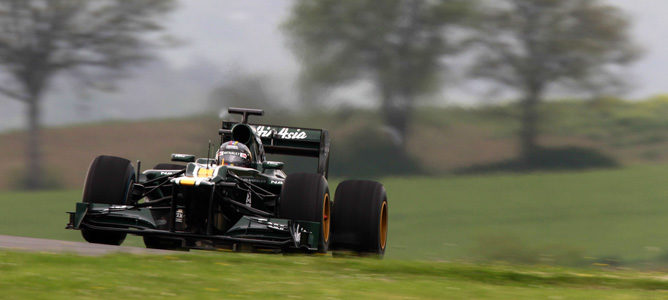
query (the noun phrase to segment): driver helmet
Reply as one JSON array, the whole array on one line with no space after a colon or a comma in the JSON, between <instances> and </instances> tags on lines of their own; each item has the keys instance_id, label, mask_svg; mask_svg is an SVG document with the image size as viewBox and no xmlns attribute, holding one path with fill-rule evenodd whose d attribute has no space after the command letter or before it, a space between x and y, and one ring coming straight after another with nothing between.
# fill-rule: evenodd
<instances>
[{"instance_id":1,"label":"driver helmet","mask_svg":"<svg viewBox=\"0 0 668 300\"><path fill-rule=\"evenodd\" d=\"M229 141L222 144L216 156L217 161L219 165L225 165L242 167L251 168L252 156L251 152L247 146L237 141Z\"/></svg>"}]
</instances>

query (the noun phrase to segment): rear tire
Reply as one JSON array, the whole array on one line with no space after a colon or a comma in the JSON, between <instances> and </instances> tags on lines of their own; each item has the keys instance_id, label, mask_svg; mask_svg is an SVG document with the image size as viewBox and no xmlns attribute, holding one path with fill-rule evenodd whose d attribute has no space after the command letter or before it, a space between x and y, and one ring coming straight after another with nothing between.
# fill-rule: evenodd
<instances>
[{"instance_id":1,"label":"rear tire","mask_svg":"<svg viewBox=\"0 0 668 300\"><path fill-rule=\"evenodd\" d=\"M368 254L382 256L384 255L387 243L388 221L388 208L386 192L382 184L374 181L350 180L339 184L336 191L333 207L332 234L332 249L353 251L362 254Z\"/></svg>"},{"instance_id":2,"label":"rear tire","mask_svg":"<svg viewBox=\"0 0 668 300\"><path fill-rule=\"evenodd\" d=\"M116 205L124 205L128 204L128 200L131 193L131 187L135 180L135 176L134 169L129 160L117 157L109 156L99 156L92 161L85 182L83 197L83 203L94 203ZM114 245L120 245L126 237L127 233L122 233L96 230L83 227L81 231L83 238L87 241L91 243Z\"/></svg>"},{"instance_id":3,"label":"rear tire","mask_svg":"<svg viewBox=\"0 0 668 300\"><path fill-rule=\"evenodd\" d=\"M329 193L327 180L322 176L318 174L304 173L289 174L282 187L279 211L280 218L315 222L319 222L321 226L319 235L318 252L325 253L328 251L330 238L331 210L331 199Z\"/></svg>"}]
</instances>

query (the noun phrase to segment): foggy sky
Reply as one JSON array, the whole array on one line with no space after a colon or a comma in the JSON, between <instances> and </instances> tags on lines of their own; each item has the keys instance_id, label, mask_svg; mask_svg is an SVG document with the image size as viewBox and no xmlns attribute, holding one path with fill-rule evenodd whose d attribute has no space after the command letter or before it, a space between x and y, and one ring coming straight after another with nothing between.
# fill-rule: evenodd
<instances>
[{"instance_id":1,"label":"foggy sky","mask_svg":"<svg viewBox=\"0 0 668 300\"><path fill-rule=\"evenodd\" d=\"M220 66L241 61L249 70L293 76L299 71L299 65L286 47L286 42L277 27L287 16L292 2L284 0L276 1L251 0L245 1L196 0L184 2L172 28L183 36L190 34L192 42L188 48L168 54L171 62L177 65L186 64L189 58L206 56L207 60L216 61ZM665 69L668 65L668 24L665 16L668 11L668 1L660 0L609 0L606 2L621 8L632 18L633 24L632 34L635 40L644 50L644 56L630 68L633 88L626 97L637 99L668 92L664 85Z\"/></svg>"},{"instance_id":2,"label":"foggy sky","mask_svg":"<svg viewBox=\"0 0 668 300\"><path fill-rule=\"evenodd\" d=\"M266 75L272 79L272 89L279 100L289 101L297 96L293 84L300 67L292 55L278 26L288 14L292 2L288 0L247 0L243 1L223 0L181 0L179 8L170 16L168 27L170 34L182 42L182 46L160 52L161 59L135 71L133 76L121 82L121 89L114 94L92 93L82 93L72 86L61 86L46 99L44 123L51 125L105 119L134 119L148 117L165 117L200 113L206 109L211 90L238 72ZM625 97L639 99L668 91L664 86L665 69L668 64L668 28L665 13L668 9L668 1L656 0L609 0L609 3L622 7L634 20L633 36L645 51L644 55L630 70L631 83L634 89ZM14 100L0 99L0 129L23 127L24 107ZM471 103L478 100L477 91L469 89L460 90L448 88L448 102Z\"/></svg>"}]
</instances>

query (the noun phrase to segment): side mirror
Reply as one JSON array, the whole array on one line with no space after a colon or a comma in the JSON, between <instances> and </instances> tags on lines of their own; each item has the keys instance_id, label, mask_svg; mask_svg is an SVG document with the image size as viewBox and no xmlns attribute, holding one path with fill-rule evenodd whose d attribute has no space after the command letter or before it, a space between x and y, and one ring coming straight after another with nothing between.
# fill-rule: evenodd
<instances>
[{"instance_id":1,"label":"side mirror","mask_svg":"<svg viewBox=\"0 0 668 300\"><path fill-rule=\"evenodd\" d=\"M178 162L185 162L189 163L191 162L195 162L196 158L196 156L195 155L187 154L172 154L171 157L171 161Z\"/></svg>"},{"instance_id":2,"label":"side mirror","mask_svg":"<svg viewBox=\"0 0 668 300\"><path fill-rule=\"evenodd\" d=\"M263 169L283 169L284 164L283 162L269 161L264 161L262 164Z\"/></svg>"}]
</instances>

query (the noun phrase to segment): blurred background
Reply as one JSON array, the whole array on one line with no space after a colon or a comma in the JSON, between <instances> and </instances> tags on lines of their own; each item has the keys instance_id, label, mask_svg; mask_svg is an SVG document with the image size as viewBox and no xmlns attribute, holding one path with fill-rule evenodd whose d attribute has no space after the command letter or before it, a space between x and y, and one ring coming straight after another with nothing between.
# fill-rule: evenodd
<instances>
[{"instance_id":1,"label":"blurred background","mask_svg":"<svg viewBox=\"0 0 668 300\"><path fill-rule=\"evenodd\" d=\"M663 14L668 4L660 1L585 0L423 1L418 0L352 1L328 0L221 1L109 0L0 0L0 234L80 240L76 232L64 232L65 214L78 201L88 164L96 155L109 154L142 161L144 168L166 161L171 153L207 154L207 140L216 140L221 118L230 118L224 111L231 106L265 109L265 116L256 122L329 129L333 141L330 186L346 178L374 178L387 185L391 209L388 257L436 260L473 260L576 265L600 264L654 267L668 264L668 194L664 181L668 174L668 91L664 86L664 69L668 62L668 31ZM288 162L287 172L315 169L313 162L275 156Z\"/></svg>"}]
</instances>

